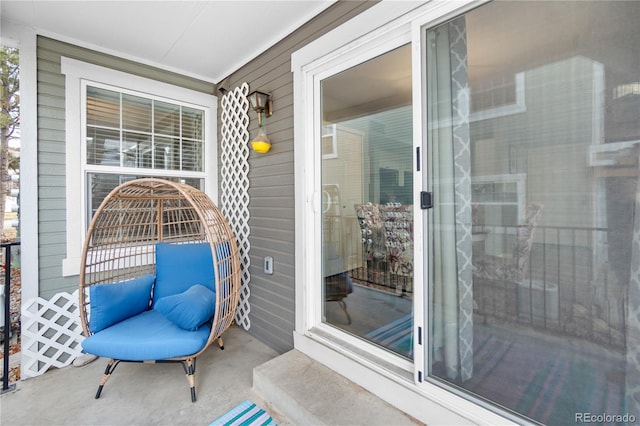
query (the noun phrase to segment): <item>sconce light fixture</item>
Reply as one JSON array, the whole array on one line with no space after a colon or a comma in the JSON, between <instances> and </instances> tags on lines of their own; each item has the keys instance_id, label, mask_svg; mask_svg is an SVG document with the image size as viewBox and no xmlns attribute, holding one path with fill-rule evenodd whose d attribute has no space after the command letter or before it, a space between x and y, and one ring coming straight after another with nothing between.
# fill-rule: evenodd
<instances>
[{"instance_id":1,"label":"sconce light fixture","mask_svg":"<svg viewBox=\"0 0 640 426\"><path fill-rule=\"evenodd\" d=\"M258 122L259 130L258 134L251 142L253 150L259 153L266 153L271 149L271 144L266 132L266 123L265 125L266 118L272 116L272 102L270 94L258 91L254 91L248 95L249 102L258 115Z\"/></svg>"}]
</instances>

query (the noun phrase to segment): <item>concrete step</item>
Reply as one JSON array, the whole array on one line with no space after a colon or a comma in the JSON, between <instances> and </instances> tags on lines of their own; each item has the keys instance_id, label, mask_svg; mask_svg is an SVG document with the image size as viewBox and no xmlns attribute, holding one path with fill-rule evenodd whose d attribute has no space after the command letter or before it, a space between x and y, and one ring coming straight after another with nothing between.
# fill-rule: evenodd
<instances>
[{"instance_id":1,"label":"concrete step","mask_svg":"<svg viewBox=\"0 0 640 426\"><path fill-rule=\"evenodd\" d=\"M253 389L271 406L290 420L292 425L411 425L422 424L349 380L310 358L297 350L292 350L253 369Z\"/></svg>"}]
</instances>

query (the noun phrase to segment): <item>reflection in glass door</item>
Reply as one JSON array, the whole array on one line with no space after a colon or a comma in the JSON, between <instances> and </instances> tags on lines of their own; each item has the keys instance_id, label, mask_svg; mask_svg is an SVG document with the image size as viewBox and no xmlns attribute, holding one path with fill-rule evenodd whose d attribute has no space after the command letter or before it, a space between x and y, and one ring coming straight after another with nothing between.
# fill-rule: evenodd
<instances>
[{"instance_id":1,"label":"reflection in glass door","mask_svg":"<svg viewBox=\"0 0 640 426\"><path fill-rule=\"evenodd\" d=\"M322 208L323 298L323 318L325 322L407 358L413 359L412 325L413 321L413 207L411 69L410 46L404 46L325 79L321 83L322 117Z\"/></svg>"},{"instance_id":2,"label":"reflection in glass door","mask_svg":"<svg viewBox=\"0 0 640 426\"><path fill-rule=\"evenodd\" d=\"M523 417L540 424L634 424L640 416L640 63L640 2L490 2L425 32L428 181L435 205L429 212L428 358L429 380L487 402L522 423Z\"/></svg>"}]
</instances>

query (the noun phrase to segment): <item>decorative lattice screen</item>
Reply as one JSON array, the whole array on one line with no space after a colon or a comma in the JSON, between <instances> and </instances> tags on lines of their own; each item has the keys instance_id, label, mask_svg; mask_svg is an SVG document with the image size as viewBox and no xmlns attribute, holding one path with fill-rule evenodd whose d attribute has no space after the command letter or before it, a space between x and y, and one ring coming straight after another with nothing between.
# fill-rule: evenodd
<instances>
[{"instance_id":1,"label":"decorative lattice screen","mask_svg":"<svg viewBox=\"0 0 640 426\"><path fill-rule=\"evenodd\" d=\"M78 303L78 290L72 294L66 293L58 293L49 300L38 298L23 304L21 311L22 330L21 367L21 376L26 377L34 377L42 374L52 367L60 368L70 365L82 352L81 343L84 338L79 316Z\"/></svg>"},{"instance_id":2,"label":"decorative lattice screen","mask_svg":"<svg viewBox=\"0 0 640 426\"><path fill-rule=\"evenodd\" d=\"M249 209L249 162L249 118L248 114L249 104L247 97L249 87L247 82L230 91L221 98L221 132L222 136L221 145L221 197L220 207L224 215L230 223L238 241L241 265L243 271L239 306L236 312L236 322L246 330L250 329L250 321L249 317L250 307L249 303L250 291L249 287L250 275L249 269L250 263L249 253L250 247L249 236L250 232L249 223L250 214Z\"/></svg>"}]
</instances>

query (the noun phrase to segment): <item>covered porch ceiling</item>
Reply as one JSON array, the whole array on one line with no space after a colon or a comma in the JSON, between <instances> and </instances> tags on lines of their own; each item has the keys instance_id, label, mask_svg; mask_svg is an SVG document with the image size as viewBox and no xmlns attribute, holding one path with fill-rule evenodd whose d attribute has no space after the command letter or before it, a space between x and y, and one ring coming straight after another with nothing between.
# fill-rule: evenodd
<instances>
[{"instance_id":1,"label":"covered porch ceiling","mask_svg":"<svg viewBox=\"0 0 640 426\"><path fill-rule=\"evenodd\" d=\"M18 28L29 27L43 35L129 59L214 83L218 83L231 73L279 41L332 4L336 0L244 1L168 1L65 1L3 0L0 4L1 27L3 40L13 38Z\"/></svg>"}]
</instances>

